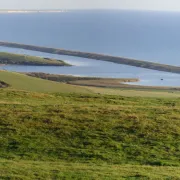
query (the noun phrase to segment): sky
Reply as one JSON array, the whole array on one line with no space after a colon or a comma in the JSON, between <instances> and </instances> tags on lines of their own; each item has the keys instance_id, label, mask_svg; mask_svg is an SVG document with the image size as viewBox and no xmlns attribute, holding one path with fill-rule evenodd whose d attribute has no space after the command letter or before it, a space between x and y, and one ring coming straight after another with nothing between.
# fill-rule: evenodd
<instances>
[{"instance_id":1,"label":"sky","mask_svg":"<svg viewBox=\"0 0 180 180\"><path fill-rule=\"evenodd\" d=\"M1 3L0 9L122 9L149 10L153 10L174 11L180 11L180 0L0 0L0 5Z\"/></svg>"}]
</instances>

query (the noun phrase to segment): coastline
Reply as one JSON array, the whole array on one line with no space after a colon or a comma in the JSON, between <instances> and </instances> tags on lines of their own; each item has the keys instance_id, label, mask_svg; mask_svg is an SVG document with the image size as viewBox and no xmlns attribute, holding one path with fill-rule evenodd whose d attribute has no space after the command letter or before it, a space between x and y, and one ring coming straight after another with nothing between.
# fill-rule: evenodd
<instances>
[{"instance_id":1,"label":"coastline","mask_svg":"<svg viewBox=\"0 0 180 180\"><path fill-rule=\"evenodd\" d=\"M138 90L154 90L173 91L180 91L180 87L168 86L152 86L134 85L129 83L131 83L140 81L140 79L134 78L108 78L90 77L85 77L69 75L63 75L44 73L38 73L32 72L30 73L22 73L33 77L34 77L48 80L58 82L74 85L91 87L106 88L113 88L117 89L117 88L121 89Z\"/></svg>"}]
</instances>

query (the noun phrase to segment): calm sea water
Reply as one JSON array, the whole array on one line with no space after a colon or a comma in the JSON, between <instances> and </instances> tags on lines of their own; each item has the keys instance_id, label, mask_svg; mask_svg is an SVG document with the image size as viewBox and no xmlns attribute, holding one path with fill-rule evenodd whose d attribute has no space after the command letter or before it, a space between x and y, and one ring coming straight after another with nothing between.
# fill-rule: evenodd
<instances>
[{"instance_id":1,"label":"calm sea water","mask_svg":"<svg viewBox=\"0 0 180 180\"><path fill-rule=\"evenodd\" d=\"M122 11L71 11L73 12L61 13L50 13L28 14L0 14L0 20L1 24L0 33L0 41L6 41L45 46L84 51L101 53L151 61L180 66L180 13L164 12ZM26 52L28 51L0 47L0 51L14 51L17 53L25 53L42 56L50 56L56 58L63 59L77 66L71 67L34 67L12 66L1 67L9 70L20 71L37 71L53 73L90 76L111 77L137 77L141 79L141 84L150 85L167 85L180 86L180 75L149 70L110 63L106 62L90 60L80 58L51 55L33 52ZM159 80L163 77L164 81Z\"/></svg>"}]
</instances>

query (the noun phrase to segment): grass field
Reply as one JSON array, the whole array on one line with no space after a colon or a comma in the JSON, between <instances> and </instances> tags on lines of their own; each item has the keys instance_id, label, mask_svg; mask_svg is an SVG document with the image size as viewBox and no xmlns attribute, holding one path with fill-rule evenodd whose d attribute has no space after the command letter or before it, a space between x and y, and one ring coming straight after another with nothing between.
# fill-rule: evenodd
<instances>
[{"instance_id":1,"label":"grass field","mask_svg":"<svg viewBox=\"0 0 180 180\"><path fill-rule=\"evenodd\" d=\"M139 179L146 180L166 180L170 179L172 180L176 180L180 179L180 168L176 167L170 167L150 166L128 165L117 165L99 164L99 165L91 163L79 163L55 162L33 161L26 161L22 160L18 161L8 160L0 160L0 167L1 171L0 178L3 179L11 179L30 180L35 179L42 180L46 179L50 180L50 179L54 180L58 179L77 180L101 180L99 179L108 180L126 180L124 179L133 180Z\"/></svg>"},{"instance_id":2,"label":"grass field","mask_svg":"<svg viewBox=\"0 0 180 180\"><path fill-rule=\"evenodd\" d=\"M98 93L103 95L116 95L132 97L144 97L161 98L180 98L180 91L172 90L160 90L154 89L156 90L151 89L147 89L141 88L143 89L139 89L125 88L105 88L91 87L87 87L87 89L88 89L94 93Z\"/></svg>"},{"instance_id":3,"label":"grass field","mask_svg":"<svg viewBox=\"0 0 180 180\"><path fill-rule=\"evenodd\" d=\"M46 58L36 57L34 56L20 55L10 53L0 52L0 64L7 64L24 65L36 65L37 67L37 65L41 66L39 65L50 66L67 66L70 65L64 62L64 61L52 59Z\"/></svg>"},{"instance_id":4,"label":"grass field","mask_svg":"<svg viewBox=\"0 0 180 180\"><path fill-rule=\"evenodd\" d=\"M180 179L180 102L179 98L175 98L133 97L126 97L129 92L123 96L117 95L104 95L107 93L98 94L97 90L48 81L27 76L22 74L0 71L0 81L8 83L10 87L0 89L0 179L97 179L176 179ZM133 90L133 94L137 93Z\"/></svg>"}]
</instances>

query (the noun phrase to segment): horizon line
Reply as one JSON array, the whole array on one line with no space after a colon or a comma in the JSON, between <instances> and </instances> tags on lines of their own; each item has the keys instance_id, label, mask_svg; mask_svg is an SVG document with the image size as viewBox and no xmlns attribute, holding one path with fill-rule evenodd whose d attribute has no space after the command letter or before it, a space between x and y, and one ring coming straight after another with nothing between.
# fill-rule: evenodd
<instances>
[{"instance_id":1,"label":"horizon line","mask_svg":"<svg viewBox=\"0 0 180 180\"><path fill-rule=\"evenodd\" d=\"M141 9L125 8L82 8L84 9L80 8L79 9L77 8L51 8L53 9L49 8L50 9L45 8L37 9L39 8L29 9L31 8L25 9L27 8L22 8L14 9L16 8L8 9L2 8L4 9L0 9L0 11L60 11L64 10L69 11L99 11L97 10L101 11L106 10L123 11L141 11L148 12L146 11L151 12L180 12L180 10L166 10L150 9Z\"/></svg>"}]
</instances>

